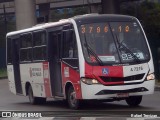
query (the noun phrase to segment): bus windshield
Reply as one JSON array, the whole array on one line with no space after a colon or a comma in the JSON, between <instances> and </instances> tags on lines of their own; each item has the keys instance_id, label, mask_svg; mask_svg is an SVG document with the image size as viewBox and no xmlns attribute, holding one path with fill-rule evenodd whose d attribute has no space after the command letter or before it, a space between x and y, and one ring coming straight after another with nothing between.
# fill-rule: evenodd
<instances>
[{"instance_id":1,"label":"bus windshield","mask_svg":"<svg viewBox=\"0 0 160 120\"><path fill-rule=\"evenodd\" d=\"M141 29L137 22L107 22L105 23L96 23L84 24L79 27L80 37L84 55L87 62L92 63L97 63L99 62L95 56L96 55L91 54L90 50L92 50L104 64L118 64L122 63L123 64L128 63L132 63L143 62L149 60L150 58L148 47L145 38ZM90 51L88 48L89 45Z\"/></svg>"}]
</instances>

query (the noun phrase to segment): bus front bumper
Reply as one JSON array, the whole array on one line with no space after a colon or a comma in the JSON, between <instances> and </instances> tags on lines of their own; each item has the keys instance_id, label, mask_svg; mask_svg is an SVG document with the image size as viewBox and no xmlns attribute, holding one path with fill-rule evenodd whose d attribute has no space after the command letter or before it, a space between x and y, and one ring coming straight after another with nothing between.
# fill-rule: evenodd
<instances>
[{"instance_id":1,"label":"bus front bumper","mask_svg":"<svg viewBox=\"0 0 160 120\"><path fill-rule=\"evenodd\" d=\"M153 94L154 90L155 82L155 80L151 80L147 81L144 81L144 82L140 84L126 85L109 86L105 86L101 84L97 84L89 85L86 84L81 81L82 98L83 99L89 100L90 99L98 99L96 100L107 99L115 98L119 97L119 95L127 94L129 96L145 95L149 94Z\"/></svg>"}]
</instances>

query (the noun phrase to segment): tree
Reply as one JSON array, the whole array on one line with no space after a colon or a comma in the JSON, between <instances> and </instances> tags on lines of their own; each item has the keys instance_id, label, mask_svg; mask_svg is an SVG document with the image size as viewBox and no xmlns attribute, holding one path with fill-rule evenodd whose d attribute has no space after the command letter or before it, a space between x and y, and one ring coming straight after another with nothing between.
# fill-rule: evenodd
<instances>
[{"instance_id":1,"label":"tree","mask_svg":"<svg viewBox=\"0 0 160 120\"><path fill-rule=\"evenodd\" d=\"M143 27L148 38L152 53L154 62L155 69L155 73L157 78L160 78L160 74L159 76L160 71L159 66L160 64L157 62L160 60L160 56L158 52L158 48L160 47L160 42L159 38L160 34L160 4L155 2L150 2L147 0L143 1L135 2L128 2L124 4L122 4L121 9L122 14L125 14L135 16L139 19L142 24Z\"/></svg>"},{"instance_id":2,"label":"tree","mask_svg":"<svg viewBox=\"0 0 160 120\"><path fill-rule=\"evenodd\" d=\"M140 17L141 15L141 20L143 21L145 29L148 35L158 37L160 34L160 4L158 3L148 2L146 1L142 3L141 8Z\"/></svg>"},{"instance_id":3,"label":"tree","mask_svg":"<svg viewBox=\"0 0 160 120\"><path fill-rule=\"evenodd\" d=\"M87 7L78 7L74 8L65 8L52 10L50 13L50 21L57 21L63 19L69 18L77 15L86 14L88 13Z\"/></svg>"},{"instance_id":4,"label":"tree","mask_svg":"<svg viewBox=\"0 0 160 120\"><path fill-rule=\"evenodd\" d=\"M159 38L160 34L160 5L159 3L155 3L146 1L141 4L140 14L140 18L143 22L144 27L145 31L147 34L151 48L153 56L154 63L156 76L158 78L160 78L159 72L160 73L159 65L160 65L158 61L160 60L160 54L159 56L160 52L159 54L158 49L160 46L160 42Z\"/></svg>"}]
</instances>

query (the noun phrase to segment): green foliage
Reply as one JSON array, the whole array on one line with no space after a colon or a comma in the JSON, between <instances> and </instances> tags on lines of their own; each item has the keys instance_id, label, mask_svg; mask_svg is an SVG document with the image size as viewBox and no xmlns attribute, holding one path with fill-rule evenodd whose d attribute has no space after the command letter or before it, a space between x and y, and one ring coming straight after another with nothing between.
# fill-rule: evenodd
<instances>
[{"instance_id":1,"label":"green foliage","mask_svg":"<svg viewBox=\"0 0 160 120\"><path fill-rule=\"evenodd\" d=\"M5 34L6 34L4 29L4 25L3 21L0 21L0 47L6 46L5 45Z\"/></svg>"},{"instance_id":2,"label":"green foliage","mask_svg":"<svg viewBox=\"0 0 160 120\"><path fill-rule=\"evenodd\" d=\"M159 37L160 35L160 3L150 2L146 1L144 1L141 5L139 9L140 9L139 15L139 19L143 21L143 26L148 37L152 52L154 62L155 72L156 78L160 78L160 74L159 76L160 70L158 66L159 66L158 60L159 58L160 57L158 52L157 49L160 45Z\"/></svg>"},{"instance_id":3,"label":"green foliage","mask_svg":"<svg viewBox=\"0 0 160 120\"><path fill-rule=\"evenodd\" d=\"M160 71L159 67L160 63L158 62L160 59L160 52L158 52L158 48L160 47L160 39L159 41L160 33L160 3L156 2L149 2L149 0L144 0L146 1L127 2L121 5L121 12L122 14L131 15L137 17L140 21L141 22L146 34L148 38L152 53L153 57L156 78L160 78Z\"/></svg>"},{"instance_id":4,"label":"green foliage","mask_svg":"<svg viewBox=\"0 0 160 120\"><path fill-rule=\"evenodd\" d=\"M0 69L0 79L2 77L6 77L7 75L7 70L5 69Z\"/></svg>"},{"instance_id":5,"label":"green foliage","mask_svg":"<svg viewBox=\"0 0 160 120\"><path fill-rule=\"evenodd\" d=\"M160 3L156 2L150 2L147 0L144 1L142 2L143 1L136 2L138 1L134 2L128 2L124 4L121 5L121 12L122 14L131 15L137 17L141 22L146 33L149 38L152 38L152 41L149 41L156 45L160 44L160 41L158 40L160 35Z\"/></svg>"},{"instance_id":6,"label":"green foliage","mask_svg":"<svg viewBox=\"0 0 160 120\"><path fill-rule=\"evenodd\" d=\"M7 26L6 24L5 26L4 17L2 14L0 17L0 48L4 48L6 46L5 42L6 44L6 35L7 33L5 32L10 32L16 30L16 24L14 18L13 20L14 16L15 15L8 15L7 18L7 24L6 22Z\"/></svg>"},{"instance_id":7,"label":"green foliage","mask_svg":"<svg viewBox=\"0 0 160 120\"><path fill-rule=\"evenodd\" d=\"M88 7L79 7L75 8L68 8L58 9L50 11L50 21L60 21L58 20L69 18L74 16L83 14L87 14L88 9L86 8Z\"/></svg>"},{"instance_id":8,"label":"green foliage","mask_svg":"<svg viewBox=\"0 0 160 120\"><path fill-rule=\"evenodd\" d=\"M140 16L142 17L140 17L143 22L144 20L144 23L145 29L149 36L150 35L158 37L160 34L160 4L158 3L148 2L146 1L142 3L140 11Z\"/></svg>"}]
</instances>

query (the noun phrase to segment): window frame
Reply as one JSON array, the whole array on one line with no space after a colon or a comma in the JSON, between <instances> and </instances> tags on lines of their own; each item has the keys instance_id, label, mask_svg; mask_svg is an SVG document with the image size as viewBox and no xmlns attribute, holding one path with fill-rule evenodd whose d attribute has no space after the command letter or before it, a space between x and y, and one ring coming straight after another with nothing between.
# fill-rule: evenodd
<instances>
[{"instance_id":1,"label":"window frame","mask_svg":"<svg viewBox=\"0 0 160 120\"><path fill-rule=\"evenodd\" d=\"M32 35L33 33L33 43L32 47L33 55L32 53L33 59L31 59L35 62L44 61L48 60L47 59L48 54L46 53L48 53L47 50L48 41L47 36L47 31L45 30L35 30L37 31L33 31ZM41 49L45 48L45 57L42 58L44 59L37 59L33 58L35 57L34 53L35 54L34 52L36 48L43 48ZM40 33L44 33L45 37L44 36L45 40L45 46L44 44L40 45L35 45L35 39L36 41L35 36L35 34L42 34Z\"/></svg>"},{"instance_id":2,"label":"window frame","mask_svg":"<svg viewBox=\"0 0 160 120\"><path fill-rule=\"evenodd\" d=\"M20 34L20 51L19 50L20 54L20 63L28 63L32 62L33 58L33 46L32 48L33 44L33 36L32 32L27 32ZM31 36L31 46L27 47L29 46L23 47L22 48L22 43L23 39L21 39L22 36L29 34L28 35L30 34ZM31 58L30 59L25 61L25 60L22 61L21 55L22 57L21 53L22 55L21 51L23 51L24 50L29 51L29 53L31 49ZM25 57L27 57L26 55Z\"/></svg>"},{"instance_id":3,"label":"window frame","mask_svg":"<svg viewBox=\"0 0 160 120\"><path fill-rule=\"evenodd\" d=\"M65 36L65 32L71 31L72 33L73 31L72 36L72 41L70 41L70 46L72 44L76 44L76 46L77 54L75 58L74 54L74 50L75 50L73 47L73 57L68 57L70 56L66 57L63 57L66 55L62 54L62 61L66 64L74 69L77 69L78 71L79 67L79 61L78 52L78 48L76 34L74 30L74 28L72 24L68 24L63 26L62 35L63 35L62 38L62 53L63 53L65 46L66 41L65 41L67 37ZM76 66L73 64L77 63L77 65ZM72 43L73 42L75 43Z\"/></svg>"}]
</instances>

